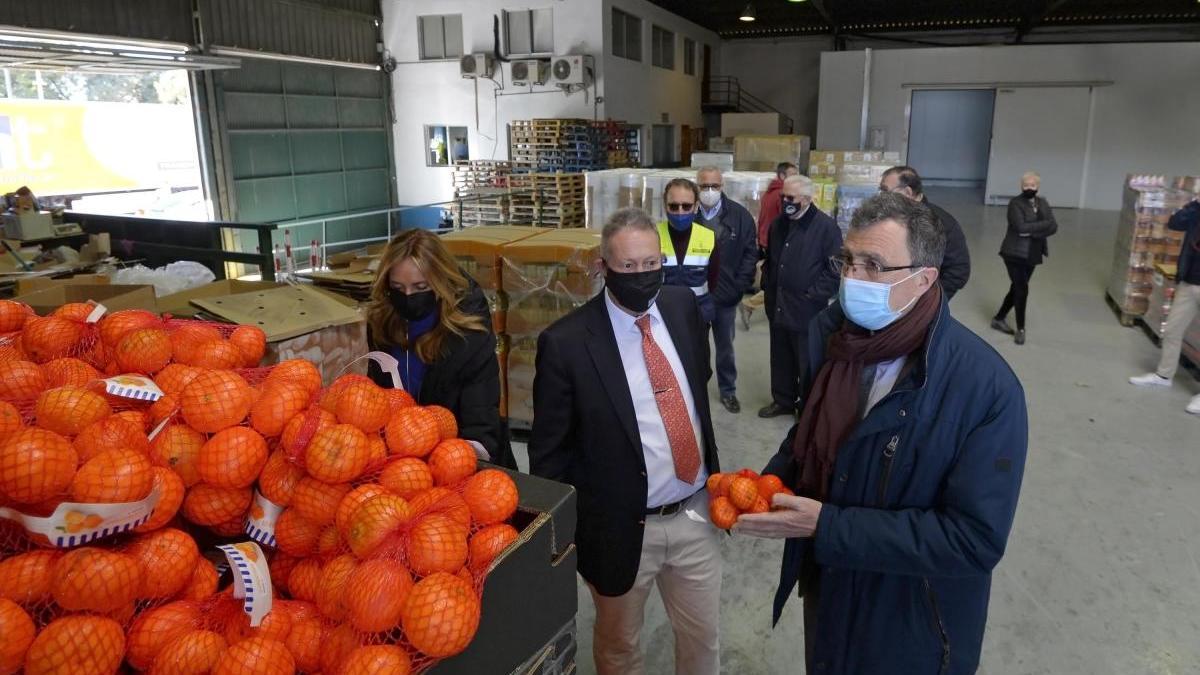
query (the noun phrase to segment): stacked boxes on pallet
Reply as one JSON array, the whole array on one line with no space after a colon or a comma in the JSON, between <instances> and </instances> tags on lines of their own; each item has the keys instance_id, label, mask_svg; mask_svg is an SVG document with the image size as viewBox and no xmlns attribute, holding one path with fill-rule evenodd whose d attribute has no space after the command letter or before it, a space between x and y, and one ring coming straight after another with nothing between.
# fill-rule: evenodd
<instances>
[{"instance_id":1,"label":"stacked boxes on pallet","mask_svg":"<svg viewBox=\"0 0 1200 675\"><path fill-rule=\"evenodd\" d=\"M599 291L603 281L594 274L593 266L599 255L600 232L588 229L550 231L502 246L501 253L503 264L501 280L508 299L507 330L509 337L509 351L507 369L508 395L508 417L514 427L528 426L533 421L533 386L537 337L547 326L582 305Z\"/></svg>"},{"instance_id":2,"label":"stacked boxes on pallet","mask_svg":"<svg viewBox=\"0 0 1200 675\"><path fill-rule=\"evenodd\" d=\"M530 223L536 225L559 228L582 227L585 223L585 174L545 173L513 175L510 180L512 190L511 223Z\"/></svg>"},{"instance_id":3,"label":"stacked boxes on pallet","mask_svg":"<svg viewBox=\"0 0 1200 675\"><path fill-rule=\"evenodd\" d=\"M494 329L498 337L497 352L501 373L501 416L507 416L507 383L506 371L508 358L507 313L510 304L502 282L503 266L501 251L504 246L549 231L541 228L525 226L490 226L486 227L474 227L445 234L442 238L447 248L456 259L461 269L477 281L489 303L492 315Z\"/></svg>"},{"instance_id":4,"label":"stacked boxes on pallet","mask_svg":"<svg viewBox=\"0 0 1200 675\"><path fill-rule=\"evenodd\" d=\"M536 172L582 171L591 168L592 147L589 135L589 121L577 119L536 119L514 121L511 126L510 157L513 161Z\"/></svg>"},{"instance_id":5,"label":"stacked boxes on pallet","mask_svg":"<svg viewBox=\"0 0 1200 675\"><path fill-rule=\"evenodd\" d=\"M509 177L514 170L510 162L477 160L456 164L453 173L455 199L459 201L459 223L465 225L496 224L509 222Z\"/></svg>"},{"instance_id":6,"label":"stacked boxes on pallet","mask_svg":"<svg viewBox=\"0 0 1200 675\"><path fill-rule=\"evenodd\" d=\"M591 137L593 145L593 170L616 169L640 165L640 149L637 129L623 122L607 120L591 122Z\"/></svg>"},{"instance_id":7,"label":"stacked boxes on pallet","mask_svg":"<svg viewBox=\"0 0 1200 675\"><path fill-rule=\"evenodd\" d=\"M1130 175L1126 180L1122 210L1120 215L1115 252L1108 294L1126 319L1146 314L1153 285L1154 268L1156 264L1176 264L1184 233L1167 230L1166 225L1171 215L1192 198L1192 192L1168 186L1165 178L1161 176Z\"/></svg>"}]
</instances>

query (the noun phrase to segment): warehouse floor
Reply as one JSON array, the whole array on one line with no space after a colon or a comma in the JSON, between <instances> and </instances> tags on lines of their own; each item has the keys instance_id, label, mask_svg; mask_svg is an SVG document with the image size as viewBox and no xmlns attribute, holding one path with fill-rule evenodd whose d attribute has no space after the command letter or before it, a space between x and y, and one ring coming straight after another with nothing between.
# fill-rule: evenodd
<instances>
[{"instance_id":1,"label":"warehouse floor","mask_svg":"<svg viewBox=\"0 0 1200 675\"><path fill-rule=\"evenodd\" d=\"M973 258L972 280L952 304L953 315L996 347L1016 371L1026 390L1030 416L1030 447L1023 492L1007 554L995 572L988 627L980 672L995 675L1087 673L1190 673L1200 671L1200 517L1200 418L1183 412L1190 396L1200 392L1200 384L1183 371L1172 390L1139 391L1125 380L1155 367L1158 352L1141 329L1121 328L1104 299L1117 217L1113 212L1058 210L1060 230L1050 243L1052 258L1032 277L1027 344L1021 347L986 326L1009 285L997 252L1005 229L1005 209L980 206L978 192L930 189L930 197L956 215L965 229ZM783 544L738 536L726 539L722 618L723 672L742 675L802 672L802 624L799 602L790 604L776 630L770 628L770 608ZM754 412L769 399L767 326L760 313L747 333L738 327L739 396L745 409L739 416L726 413L716 401L715 379L711 385L715 427L724 468L760 468L777 448L790 423L789 419L759 420ZM655 593L648 606L644 640L649 674L673 673L672 636L661 602ZM587 588L579 583L579 673L594 673L590 655L593 608ZM527 468L525 446L517 445L518 461Z\"/></svg>"}]
</instances>

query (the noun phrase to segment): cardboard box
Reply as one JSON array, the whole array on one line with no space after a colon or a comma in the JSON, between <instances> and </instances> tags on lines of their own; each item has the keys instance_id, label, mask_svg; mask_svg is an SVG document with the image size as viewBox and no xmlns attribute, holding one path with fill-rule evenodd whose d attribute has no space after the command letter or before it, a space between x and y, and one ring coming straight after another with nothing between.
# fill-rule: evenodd
<instances>
[{"instance_id":1,"label":"cardboard box","mask_svg":"<svg viewBox=\"0 0 1200 675\"><path fill-rule=\"evenodd\" d=\"M721 137L734 137L744 135L778 135L784 131L782 115L778 113L721 113Z\"/></svg>"},{"instance_id":2,"label":"cardboard box","mask_svg":"<svg viewBox=\"0 0 1200 675\"><path fill-rule=\"evenodd\" d=\"M484 584L481 620L477 634L465 651L441 662L429 672L438 675L476 675L484 673L509 674L527 663L561 635L564 626L572 621L577 611L577 555L574 542L576 515L576 492L568 485L502 469L517 483L520 499L514 525L520 532L518 543L494 561Z\"/></svg>"},{"instance_id":3,"label":"cardboard box","mask_svg":"<svg viewBox=\"0 0 1200 675\"><path fill-rule=\"evenodd\" d=\"M52 218L49 212L4 213L4 227L6 237L21 240L34 240L45 239L53 237Z\"/></svg>"},{"instance_id":4,"label":"cardboard box","mask_svg":"<svg viewBox=\"0 0 1200 675\"><path fill-rule=\"evenodd\" d=\"M809 137L804 135L741 135L734 138L734 153L735 171L774 171L778 163L785 161L795 163L802 174L808 170L811 141Z\"/></svg>"},{"instance_id":5,"label":"cardboard box","mask_svg":"<svg viewBox=\"0 0 1200 675\"><path fill-rule=\"evenodd\" d=\"M285 287L287 284L277 282L259 281L219 280L201 286L158 298L157 303L160 312L186 318L193 317L202 310L191 303L196 300Z\"/></svg>"},{"instance_id":6,"label":"cardboard box","mask_svg":"<svg viewBox=\"0 0 1200 675\"><path fill-rule=\"evenodd\" d=\"M69 277L57 278L46 276L23 278L16 281L15 295L23 295L57 286L68 285L108 285L111 277L101 274L80 274Z\"/></svg>"},{"instance_id":7,"label":"cardboard box","mask_svg":"<svg viewBox=\"0 0 1200 675\"><path fill-rule=\"evenodd\" d=\"M88 284L62 284L18 296L14 299L29 305L40 315L47 315L66 303L94 301L105 306L110 312L127 309L141 309L158 312L154 287L150 285L115 285L105 282Z\"/></svg>"},{"instance_id":8,"label":"cardboard box","mask_svg":"<svg viewBox=\"0 0 1200 675\"><path fill-rule=\"evenodd\" d=\"M266 332L268 343L264 363L270 364L293 358L303 358L314 362L321 372L325 386L331 384L339 375L352 373L366 374L366 362L354 363L368 352L365 320L353 300L307 286L287 286L277 288L223 296L195 299L190 302L204 311L198 318L212 318L226 322L258 326Z\"/></svg>"}]
</instances>

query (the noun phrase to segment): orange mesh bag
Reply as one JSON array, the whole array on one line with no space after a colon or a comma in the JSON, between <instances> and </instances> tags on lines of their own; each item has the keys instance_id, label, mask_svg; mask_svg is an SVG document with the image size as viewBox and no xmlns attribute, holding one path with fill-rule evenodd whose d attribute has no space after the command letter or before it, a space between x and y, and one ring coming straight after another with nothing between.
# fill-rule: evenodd
<instances>
[{"instance_id":1,"label":"orange mesh bag","mask_svg":"<svg viewBox=\"0 0 1200 675\"><path fill-rule=\"evenodd\" d=\"M314 395L321 389L323 380L319 370L313 363L300 359L293 359L284 361L273 367L263 383L268 385L281 380L293 380L301 383L310 396Z\"/></svg>"},{"instance_id":2,"label":"orange mesh bag","mask_svg":"<svg viewBox=\"0 0 1200 675\"><path fill-rule=\"evenodd\" d=\"M169 396L177 398L181 395L185 387L202 372L200 369L178 363L171 363L156 373L153 379L158 387Z\"/></svg>"},{"instance_id":3,"label":"orange mesh bag","mask_svg":"<svg viewBox=\"0 0 1200 675\"><path fill-rule=\"evenodd\" d=\"M258 366L266 354L266 333L255 326L242 325L237 327L229 336L229 343L235 347L242 356L241 368L254 368Z\"/></svg>"},{"instance_id":4,"label":"orange mesh bag","mask_svg":"<svg viewBox=\"0 0 1200 675\"><path fill-rule=\"evenodd\" d=\"M147 498L153 487L154 477L153 466L145 453L130 449L121 448L101 452L84 463L77 472L71 484L71 497L73 501L83 503L120 503L138 501Z\"/></svg>"},{"instance_id":5,"label":"orange mesh bag","mask_svg":"<svg viewBox=\"0 0 1200 675\"><path fill-rule=\"evenodd\" d=\"M269 457L258 478L258 484L259 490L264 497L276 505L283 507L290 505L299 481L304 478L305 474L303 469L293 464L282 449L276 449Z\"/></svg>"},{"instance_id":6,"label":"orange mesh bag","mask_svg":"<svg viewBox=\"0 0 1200 675\"><path fill-rule=\"evenodd\" d=\"M371 461L370 447L366 435L358 428L349 424L340 424L330 428L319 431L313 436L305 452L305 468L310 476L326 483L342 483L351 481L360 477Z\"/></svg>"},{"instance_id":7,"label":"orange mesh bag","mask_svg":"<svg viewBox=\"0 0 1200 675\"><path fill-rule=\"evenodd\" d=\"M391 402L385 390L369 381L354 381L343 389L335 399L333 411L339 422L353 426L368 434L380 431L391 418Z\"/></svg>"},{"instance_id":8,"label":"orange mesh bag","mask_svg":"<svg viewBox=\"0 0 1200 675\"><path fill-rule=\"evenodd\" d=\"M241 368L243 364L243 356L236 346L223 339L205 341L196 346L189 358L189 363L195 366L208 369L229 370Z\"/></svg>"},{"instance_id":9,"label":"orange mesh bag","mask_svg":"<svg viewBox=\"0 0 1200 675\"><path fill-rule=\"evenodd\" d=\"M70 615L57 619L42 629L29 648L25 659L25 675L111 675L119 668L125 653L125 635L120 624L111 618L91 615Z\"/></svg>"},{"instance_id":10,"label":"orange mesh bag","mask_svg":"<svg viewBox=\"0 0 1200 675\"><path fill-rule=\"evenodd\" d=\"M349 654L342 666L340 673L344 675L407 675L412 672L412 665L410 656L402 648L391 645L372 645L357 648Z\"/></svg>"},{"instance_id":11,"label":"orange mesh bag","mask_svg":"<svg viewBox=\"0 0 1200 675\"><path fill-rule=\"evenodd\" d=\"M197 463L197 467L201 480L214 486L230 488L240 488L249 487L258 477L268 458L268 449L266 441L260 434L250 428L237 426L225 429L214 434L201 448Z\"/></svg>"},{"instance_id":12,"label":"orange mesh bag","mask_svg":"<svg viewBox=\"0 0 1200 675\"><path fill-rule=\"evenodd\" d=\"M388 448L393 455L419 457L427 457L434 449L440 440L440 429L435 415L424 408L412 406L395 410L385 429L385 435Z\"/></svg>"},{"instance_id":13,"label":"orange mesh bag","mask_svg":"<svg viewBox=\"0 0 1200 675\"><path fill-rule=\"evenodd\" d=\"M76 387L85 387L91 382L102 377L101 373L91 365L79 359L67 357L52 360L41 367L45 374L48 386L53 387L71 386Z\"/></svg>"},{"instance_id":14,"label":"orange mesh bag","mask_svg":"<svg viewBox=\"0 0 1200 675\"><path fill-rule=\"evenodd\" d=\"M93 423L82 429L73 442L80 460L86 462L102 452L112 450L129 449L148 456L151 454L151 445L143 426L126 417L115 414Z\"/></svg>"},{"instance_id":15,"label":"orange mesh bag","mask_svg":"<svg viewBox=\"0 0 1200 675\"><path fill-rule=\"evenodd\" d=\"M22 347L32 360L38 363L45 363L58 358L69 357L87 353L97 341L94 326L83 321L54 316L31 319L25 324L22 334Z\"/></svg>"},{"instance_id":16,"label":"orange mesh bag","mask_svg":"<svg viewBox=\"0 0 1200 675\"><path fill-rule=\"evenodd\" d=\"M176 601L143 612L135 620L127 632L126 659L130 665L140 671L148 670L165 646L178 638L195 630L202 620L200 603L193 601Z\"/></svg>"},{"instance_id":17,"label":"orange mesh bag","mask_svg":"<svg viewBox=\"0 0 1200 675\"><path fill-rule=\"evenodd\" d=\"M6 402L0 401L0 446L2 446L11 436L24 427L24 420L19 410L14 406Z\"/></svg>"},{"instance_id":18,"label":"orange mesh bag","mask_svg":"<svg viewBox=\"0 0 1200 675\"><path fill-rule=\"evenodd\" d=\"M241 423L247 416L254 402L253 390L243 377L232 371L219 370L202 372L186 386L180 398L180 410L187 424L202 433L214 433Z\"/></svg>"},{"instance_id":19,"label":"orange mesh bag","mask_svg":"<svg viewBox=\"0 0 1200 675\"><path fill-rule=\"evenodd\" d=\"M101 343L111 349L117 348L123 338L134 331L141 329L156 328L163 328L164 324L157 314L144 310L131 309L133 310L121 310L107 314L98 322L98 333Z\"/></svg>"},{"instance_id":20,"label":"orange mesh bag","mask_svg":"<svg viewBox=\"0 0 1200 675\"><path fill-rule=\"evenodd\" d=\"M167 528L139 535L130 542L125 552L136 560L142 572L142 583L139 590L139 599L161 600L172 598L184 590L191 581L196 566L200 559L200 552L194 539L188 534L179 529Z\"/></svg>"},{"instance_id":21,"label":"orange mesh bag","mask_svg":"<svg viewBox=\"0 0 1200 675\"><path fill-rule=\"evenodd\" d=\"M190 488L184 499L182 510L183 516L194 524L211 527L220 526L236 520L240 523L250 506L253 496L250 488L225 488L199 483Z\"/></svg>"},{"instance_id":22,"label":"orange mesh bag","mask_svg":"<svg viewBox=\"0 0 1200 675\"><path fill-rule=\"evenodd\" d=\"M178 320L169 320L165 322L171 341L174 362L186 365L194 365L193 360L200 345L206 342L223 339L223 335L217 325L205 322Z\"/></svg>"},{"instance_id":23,"label":"orange mesh bag","mask_svg":"<svg viewBox=\"0 0 1200 675\"><path fill-rule=\"evenodd\" d=\"M11 402L19 402L35 400L48 386L48 380L42 368L36 364L29 361L6 361L0 361L0 400Z\"/></svg>"},{"instance_id":24,"label":"orange mesh bag","mask_svg":"<svg viewBox=\"0 0 1200 675\"><path fill-rule=\"evenodd\" d=\"M268 381L263 384L262 393L251 409L250 414L250 424L256 431L269 438L277 437L283 432L288 422L307 408L310 402L311 394L304 383L297 380L283 379L274 381Z\"/></svg>"},{"instance_id":25,"label":"orange mesh bag","mask_svg":"<svg viewBox=\"0 0 1200 675\"><path fill-rule=\"evenodd\" d=\"M142 573L137 559L127 554L94 546L84 546L67 552L56 562L51 574L51 594L58 607L68 611L89 611L103 614L117 611L132 605L139 595L142 579Z\"/></svg>"},{"instance_id":26,"label":"orange mesh bag","mask_svg":"<svg viewBox=\"0 0 1200 675\"><path fill-rule=\"evenodd\" d=\"M155 328L141 328L132 331L121 338L113 352L113 356L121 372L151 375L163 369L172 361L172 346L167 331Z\"/></svg>"},{"instance_id":27,"label":"orange mesh bag","mask_svg":"<svg viewBox=\"0 0 1200 675\"><path fill-rule=\"evenodd\" d=\"M36 315L30 307L23 303L10 300L0 300L0 334L7 334L16 332L21 330L27 320Z\"/></svg>"},{"instance_id":28,"label":"orange mesh bag","mask_svg":"<svg viewBox=\"0 0 1200 675\"><path fill-rule=\"evenodd\" d=\"M322 394L319 400L319 404L321 408L336 414L338 401L341 395L352 385L357 383L372 384L372 382L367 376L356 374L348 374L337 378Z\"/></svg>"},{"instance_id":29,"label":"orange mesh bag","mask_svg":"<svg viewBox=\"0 0 1200 675\"><path fill-rule=\"evenodd\" d=\"M0 598L0 673L8 674L20 671L23 666L27 650L35 638L36 628L32 619L20 606L10 600Z\"/></svg>"},{"instance_id":30,"label":"orange mesh bag","mask_svg":"<svg viewBox=\"0 0 1200 675\"><path fill-rule=\"evenodd\" d=\"M477 466L477 456L473 447L465 441L460 439L448 439L439 443L429 456L429 464L434 480L435 485L442 486L454 484L466 479L475 473Z\"/></svg>"},{"instance_id":31,"label":"orange mesh bag","mask_svg":"<svg viewBox=\"0 0 1200 675\"><path fill-rule=\"evenodd\" d=\"M457 437L458 431L457 421L452 412L445 407L434 405L423 408L435 417L439 432L439 440L443 441Z\"/></svg>"},{"instance_id":32,"label":"orange mesh bag","mask_svg":"<svg viewBox=\"0 0 1200 675\"><path fill-rule=\"evenodd\" d=\"M411 645L427 657L442 658L459 653L468 646L478 627L481 611L480 601L474 588L459 577L445 573L435 573L419 581L408 594L402 618L404 634Z\"/></svg>"},{"instance_id":33,"label":"orange mesh bag","mask_svg":"<svg viewBox=\"0 0 1200 675\"><path fill-rule=\"evenodd\" d=\"M169 641L156 653L153 664L149 671L152 675L206 675L211 672L227 648L227 643L221 635L214 631L193 629L182 634Z\"/></svg>"},{"instance_id":34,"label":"orange mesh bag","mask_svg":"<svg viewBox=\"0 0 1200 675\"><path fill-rule=\"evenodd\" d=\"M351 487L350 483L328 484L309 476L305 476L298 481L293 494L291 506L298 514L320 526L324 526L333 522L338 506L345 495L350 491Z\"/></svg>"},{"instance_id":35,"label":"orange mesh bag","mask_svg":"<svg viewBox=\"0 0 1200 675\"><path fill-rule=\"evenodd\" d=\"M171 424L163 429L152 441L150 455L156 465L169 468L176 472L187 487L192 487L201 481L198 467L200 451L206 442L202 434L183 424Z\"/></svg>"},{"instance_id":36,"label":"orange mesh bag","mask_svg":"<svg viewBox=\"0 0 1200 675\"><path fill-rule=\"evenodd\" d=\"M162 528L173 520L181 507L186 493L186 488L181 477L175 472L168 468L156 466L153 470L153 487L158 490L160 497L150 518L144 523L134 528L134 532L150 532Z\"/></svg>"},{"instance_id":37,"label":"orange mesh bag","mask_svg":"<svg viewBox=\"0 0 1200 675\"><path fill-rule=\"evenodd\" d=\"M36 504L64 494L75 477L78 456L70 441L61 435L39 428L26 428L12 434L0 448L0 493L19 504Z\"/></svg>"},{"instance_id":38,"label":"orange mesh bag","mask_svg":"<svg viewBox=\"0 0 1200 675\"><path fill-rule=\"evenodd\" d=\"M95 304L84 302L74 302L62 305L55 309L49 316L57 317L81 322L86 320L96 308Z\"/></svg>"},{"instance_id":39,"label":"orange mesh bag","mask_svg":"<svg viewBox=\"0 0 1200 675\"><path fill-rule=\"evenodd\" d=\"M34 412L37 425L42 428L65 436L73 437L89 425L111 415L112 411L107 399L102 395L87 389L75 387L61 387L47 390L37 398Z\"/></svg>"}]
</instances>

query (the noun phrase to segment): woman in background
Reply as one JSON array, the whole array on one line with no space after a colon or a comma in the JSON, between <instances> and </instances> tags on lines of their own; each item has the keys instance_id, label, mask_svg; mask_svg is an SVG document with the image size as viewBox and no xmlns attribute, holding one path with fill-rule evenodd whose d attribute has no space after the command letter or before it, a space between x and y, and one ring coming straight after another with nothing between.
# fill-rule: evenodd
<instances>
[{"instance_id":1,"label":"woman in background","mask_svg":"<svg viewBox=\"0 0 1200 675\"><path fill-rule=\"evenodd\" d=\"M372 350L387 351L399 361L399 373L404 387L420 405L438 405L451 410L458 422L459 436L473 444L480 458L515 470L516 466L508 438L508 429L499 416L500 386L495 337L486 299L476 282L464 273L438 237L427 230L413 229L394 237L383 253L368 307L369 342ZM391 387L390 379L372 364L370 376L381 386Z\"/></svg>"},{"instance_id":2,"label":"woman in background","mask_svg":"<svg viewBox=\"0 0 1200 675\"><path fill-rule=\"evenodd\" d=\"M991 322L991 328L1012 336L1017 345L1025 344L1026 308L1029 290L1029 282L1034 270L1049 254L1046 239L1057 232L1057 224L1050 206L1045 198L1039 196L1040 176L1034 172L1026 172L1021 179L1021 194L1009 201L1007 214L1008 228L999 253L1004 260L1011 283L1010 288L999 310ZM1007 323L1007 315L1014 307L1016 311L1016 331Z\"/></svg>"}]
</instances>

